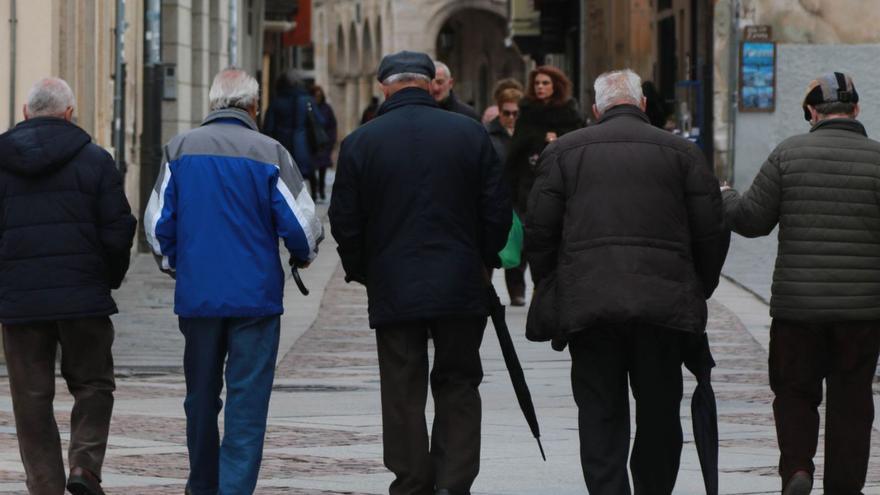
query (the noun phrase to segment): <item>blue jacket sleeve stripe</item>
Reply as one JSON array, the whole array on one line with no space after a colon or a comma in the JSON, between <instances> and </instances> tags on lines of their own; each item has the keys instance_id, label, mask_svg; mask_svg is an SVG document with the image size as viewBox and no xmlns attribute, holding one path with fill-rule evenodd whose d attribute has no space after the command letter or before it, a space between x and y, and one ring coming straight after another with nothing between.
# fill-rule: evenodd
<instances>
[{"instance_id":1,"label":"blue jacket sleeve stripe","mask_svg":"<svg viewBox=\"0 0 880 495\"><path fill-rule=\"evenodd\" d=\"M315 206L305 187L300 187L299 193L295 198L283 177L279 177L276 186L276 191L280 196L279 201L273 201L276 212L279 235L283 238L288 249L296 256L302 260L312 261L317 255L318 245L323 238L323 227L315 212Z\"/></svg>"},{"instance_id":2,"label":"blue jacket sleeve stripe","mask_svg":"<svg viewBox=\"0 0 880 495\"><path fill-rule=\"evenodd\" d=\"M155 254L162 257L162 269L172 269L168 256L173 249L174 238L168 238L169 230L167 225L173 221L173 200L167 201L171 195L171 166L166 162L162 168L144 214L144 227L147 240Z\"/></svg>"}]
</instances>

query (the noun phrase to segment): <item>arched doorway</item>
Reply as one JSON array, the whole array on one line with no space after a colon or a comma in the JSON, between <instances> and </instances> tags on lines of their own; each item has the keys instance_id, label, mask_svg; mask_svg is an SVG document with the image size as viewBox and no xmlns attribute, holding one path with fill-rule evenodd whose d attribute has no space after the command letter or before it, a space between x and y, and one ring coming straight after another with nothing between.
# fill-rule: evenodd
<instances>
[{"instance_id":1,"label":"arched doorway","mask_svg":"<svg viewBox=\"0 0 880 495\"><path fill-rule=\"evenodd\" d=\"M459 99L472 105L480 112L493 103L491 92L496 80L506 77L522 79L525 69L523 60L514 49L505 45L507 29L504 17L492 11L476 8L466 8L455 11L440 26L435 43L435 52L437 59L446 63L451 69L455 83L455 92Z\"/></svg>"}]
</instances>

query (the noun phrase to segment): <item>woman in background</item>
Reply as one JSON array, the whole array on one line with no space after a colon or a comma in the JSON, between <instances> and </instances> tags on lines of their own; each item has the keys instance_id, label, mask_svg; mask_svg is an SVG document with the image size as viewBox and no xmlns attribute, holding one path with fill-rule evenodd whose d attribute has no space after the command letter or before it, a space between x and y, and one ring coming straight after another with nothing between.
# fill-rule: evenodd
<instances>
[{"instance_id":1,"label":"woman in background","mask_svg":"<svg viewBox=\"0 0 880 495\"><path fill-rule=\"evenodd\" d=\"M332 154L337 140L337 121L333 109L327 101L323 88L321 86L315 85L312 89L312 94L317 104L315 108L316 111L323 122L323 127L329 139L329 145L314 153L313 162L317 175L317 191L312 187L318 201L326 201L326 176L328 168L333 168Z\"/></svg>"}]
</instances>

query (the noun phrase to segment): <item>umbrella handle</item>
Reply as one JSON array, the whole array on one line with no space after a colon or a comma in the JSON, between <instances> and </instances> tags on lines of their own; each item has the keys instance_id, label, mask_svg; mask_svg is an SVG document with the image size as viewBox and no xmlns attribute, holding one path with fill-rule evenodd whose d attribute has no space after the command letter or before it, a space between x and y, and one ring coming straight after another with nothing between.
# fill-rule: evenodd
<instances>
[{"instance_id":1,"label":"umbrella handle","mask_svg":"<svg viewBox=\"0 0 880 495\"><path fill-rule=\"evenodd\" d=\"M309 291L303 282L301 278L297 266L291 266L291 273L294 280L300 292L305 296L309 296Z\"/></svg>"}]
</instances>

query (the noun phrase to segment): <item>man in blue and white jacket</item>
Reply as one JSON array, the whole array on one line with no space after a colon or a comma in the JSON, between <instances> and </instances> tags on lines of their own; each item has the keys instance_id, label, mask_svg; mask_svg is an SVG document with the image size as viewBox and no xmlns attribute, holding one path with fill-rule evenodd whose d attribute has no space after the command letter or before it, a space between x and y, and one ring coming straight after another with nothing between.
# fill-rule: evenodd
<instances>
[{"instance_id":1,"label":"man in blue and white jacket","mask_svg":"<svg viewBox=\"0 0 880 495\"><path fill-rule=\"evenodd\" d=\"M257 482L278 347L285 273L279 252L279 236L291 254L291 263L306 267L315 257L324 232L301 176L288 153L280 143L259 133L255 122L259 89L256 80L240 69L228 68L216 75L209 93L211 112L200 127L176 136L165 148L166 158L146 210L144 222L147 237L163 270L176 278L175 312L186 341L184 363L187 391L185 403L190 470L187 491L195 495L252 493ZM223 387L224 363L227 385L224 437L220 445L217 418L222 406L220 394Z\"/></svg>"}]
</instances>

